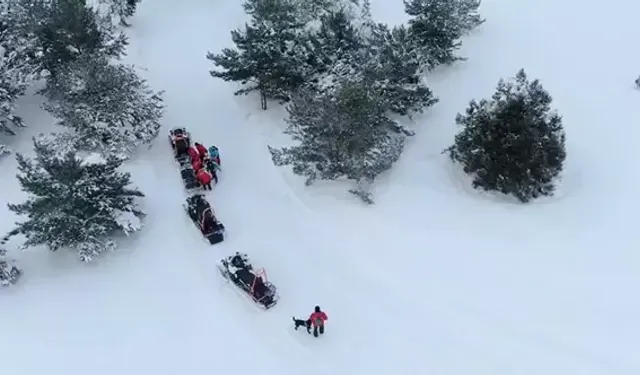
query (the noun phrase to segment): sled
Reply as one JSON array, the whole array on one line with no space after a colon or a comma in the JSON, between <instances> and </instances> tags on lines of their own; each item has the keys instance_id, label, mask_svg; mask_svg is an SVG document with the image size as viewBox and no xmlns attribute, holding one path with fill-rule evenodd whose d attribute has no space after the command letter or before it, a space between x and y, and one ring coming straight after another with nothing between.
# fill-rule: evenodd
<instances>
[{"instance_id":1,"label":"sled","mask_svg":"<svg viewBox=\"0 0 640 375\"><path fill-rule=\"evenodd\" d=\"M254 269L249 263L247 269L238 270L237 273L230 273L227 259L223 259L218 267L223 277L234 284L243 294L263 309L268 310L277 304L280 299L276 288L272 283L268 281L265 268ZM258 287L261 291L258 293Z\"/></svg>"},{"instance_id":2,"label":"sled","mask_svg":"<svg viewBox=\"0 0 640 375\"><path fill-rule=\"evenodd\" d=\"M226 228L224 226L216 217L210 205L202 195L194 195L186 199L187 203L183 205L184 209L191 220L204 238L211 244L217 244L224 241Z\"/></svg>"}]
</instances>

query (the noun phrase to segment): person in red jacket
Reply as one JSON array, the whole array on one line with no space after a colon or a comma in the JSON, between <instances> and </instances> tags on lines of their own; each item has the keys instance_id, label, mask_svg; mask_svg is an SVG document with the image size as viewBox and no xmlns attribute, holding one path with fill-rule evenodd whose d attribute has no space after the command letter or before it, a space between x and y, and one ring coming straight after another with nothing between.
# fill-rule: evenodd
<instances>
[{"instance_id":1,"label":"person in red jacket","mask_svg":"<svg viewBox=\"0 0 640 375\"><path fill-rule=\"evenodd\" d=\"M198 181L203 187L206 190L212 190L211 183L211 182L213 178L212 174L204 168L200 168L200 169L196 171L196 177Z\"/></svg>"},{"instance_id":2,"label":"person in red jacket","mask_svg":"<svg viewBox=\"0 0 640 375\"><path fill-rule=\"evenodd\" d=\"M199 157L201 161L205 159L204 158L208 156L208 151L206 147L205 147L201 144L197 142L194 144L199 155Z\"/></svg>"},{"instance_id":3,"label":"person in red jacket","mask_svg":"<svg viewBox=\"0 0 640 375\"><path fill-rule=\"evenodd\" d=\"M321 310L319 306L315 306L314 312L310 315L309 319L313 327L313 333L314 337L318 337L318 334L324 334L324 329L325 323L328 319L326 313Z\"/></svg>"},{"instance_id":4,"label":"person in red jacket","mask_svg":"<svg viewBox=\"0 0 640 375\"><path fill-rule=\"evenodd\" d=\"M190 157L192 164L194 160L196 160L200 159L198 150L194 147L189 147L187 151Z\"/></svg>"},{"instance_id":5,"label":"person in red jacket","mask_svg":"<svg viewBox=\"0 0 640 375\"><path fill-rule=\"evenodd\" d=\"M204 167L203 163L199 158L195 158L197 159L192 160L192 166L193 170L197 173L198 171Z\"/></svg>"}]
</instances>

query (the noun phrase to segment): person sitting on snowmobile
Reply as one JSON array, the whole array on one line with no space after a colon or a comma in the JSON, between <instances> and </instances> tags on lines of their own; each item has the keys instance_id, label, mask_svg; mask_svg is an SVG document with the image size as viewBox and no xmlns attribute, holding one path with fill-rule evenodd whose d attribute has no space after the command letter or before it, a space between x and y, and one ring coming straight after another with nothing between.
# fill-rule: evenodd
<instances>
[{"instance_id":1,"label":"person sitting on snowmobile","mask_svg":"<svg viewBox=\"0 0 640 375\"><path fill-rule=\"evenodd\" d=\"M188 149L189 147L188 140L181 136L176 136L173 142L174 152L175 150L175 155L177 158L181 158L183 156L188 155Z\"/></svg>"},{"instance_id":2,"label":"person sitting on snowmobile","mask_svg":"<svg viewBox=\"0 0 640 375\"><path fill-rule=\"evenodd\" d=\"M248 268L249 264L248 256L246 254L242 254L238 252L236 252L231 258L229 264L234 267L238 269Z\"/></svg>"},{"instance_id":3,"label":"person sitting on snowmobile","mask_svg":"<svg viewBox=\"0 0 640 375\"><path fill-rule=\"evenodd\" d=\"M321 310L319 306L315 306L314 312L310 315L309 319L313 327L313 333L314 337L318 337L318 334L324 334L324 327L325 323L328 319L326 313Z\"/></svg>"}]
</instances>

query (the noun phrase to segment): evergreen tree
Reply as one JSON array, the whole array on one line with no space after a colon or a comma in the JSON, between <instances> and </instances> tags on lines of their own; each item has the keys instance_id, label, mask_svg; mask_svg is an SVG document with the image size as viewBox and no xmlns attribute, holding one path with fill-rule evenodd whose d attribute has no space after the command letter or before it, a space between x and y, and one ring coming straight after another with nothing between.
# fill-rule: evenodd
<instances>
[{"instance_id":1,"label":"evergreen tree","mask_svg":"<svg viewBox=\"0 0 640 375\"><path fill-rule=\"evenodd\" d=\"M137 6L142 0L98 0L99 5L102 6L98 8L103 8L109 17L115 21L115 23L119 24L126 27L131 27L127 20L135 14Z\"/></svg>"},{"instance_id":2,"label":"evergreen tree","mask_svg":"<svg viewBox=\"0 0 640 375\"><path fill-rule=\"evenodd\" d=\"M16 82L10 71L11 69L7 62L0 60L0 134L12 135L16 135L14 128L26 126L21 118L15 114L15 102L24 92L25 86L23 82ZM10 153L9 149L4 145L0 144L0 156Z\"/></svg>"},{"instance_id":3,"label":"evergreen tree","mask_svg":"<svg viewBox=\"0 0 640 375\"><path fill-rule=\"evenodd\" d=\"M298 19L298 9L288 0L247 0L244 4L245 12L252 17L243 30L233 30L231 34L235 49L226 48L219 54L208 53L207 58L219 69L210 71L212 77L228 81L239 82L247 86L237 91L236 95L259 91L261 98L261 107L266 110L268 98L287 102L291 93L304 83L309 70L305 23Z\"/></svg>"},{"instance_id":4,"label":"evergreen tree","mask_svg":"<svg viewBox=\"0 0 640 375\"><path fill-rule=\"evenodd\" d=\"M432 92L426 85L422 76L420 61L415 51L412 47L407 29L403 27L397 27L390 29L386 24L377 24L372 29L368 41L368 56L367 61L364 65L365 75L367 79L387 110L403 116L416 112L420 113L437 102Z\"/></svg>"},{"instance_id":5,"label":"evergreen tree","mask_svg":"<svg viewBox=\"0 0 640 375\"><path fill-rule=\"evenodd\" d=\"M639 88L640 88L640 75L635 81L636 86Z\"/></svg>"},{"instance_id":6,"label":"evergreen tree","mask_svg":"<svg viewBox=\"0 0 640 375\"><path fill-rule=\"evenodd\" d=\"M85 55L62 70L56 79L50 80L44 92L49 100L43 107L58 119L58 124L73 130L77 140L76 147L83 150L98 151L125 156L141 145L148 144L156 138L161 127L160 120L163 114L162 92L155 92L149 88L146 82L137 75L133 67L111 63L103 56L94 56Z\"/></svg>"},{"instance_id":7,"label":"evergreen tree","mask_svg":"<svg viewBox=\"0 0 640 375\"><path fill-rule=\"evenodd\" d=\"M0 135L15 135L17 129L25 126L23 119L15 114L15 104L17 99L23 95L27 86L37 78L33 64L28 55L24 51L30 50L35 43L35 39L29 39L20 34L7 16L11 3L3 2L0 5L0 52ZM9 148L0 143L0 156L9 153Z\"/></svg>"},{"instance_id":8,"label":"evergreen tree","mask_svg":"<svg viewBox=\"0 0 640 375\"><path fill-rule=\"evenodd\" d=\"M293 98L288 109L289 114L287 131L299 145L278 149L270 148L274 164L278 166L292 165L294 173L305 176L307 186L319 179L327 179L331 180L344 177L357 183L357 187L349 192L357 195L367 203L372 203L372 198L369 190L370 186L379 174L391 168L392 164L398 160L404 146L405 134L394 132L396 125L386 114L384 109L377 97L364 82L345 82L337 92L318 94L310 89L305 89Z\"/></svg>"},{"instance_id":9,"label":"evergreen tree","mask_svg":"<svg viewBox=\"0 0 640 375\"><path fill-rule=\"evenodd\" d=\"M462 44L459 39L484 22L478 13L478 9L480 5L480 0L404 0L405 12L412 17L409 22L409 32L414 45L420 56L423 66L427 69L432 69L441 64L449 64L462 59L454 54Z\"/></svg>"},{"instance_id":10,"label":"evergreen tree","mask_svg":"<svg viewBox=\"0 0 640 375\"><path fill-rule=\"evenodd\" d=\"M512 81L499 80L496 91L491 100L472 101L465 114L459 114L456 119L456 123L464 128L455 138L455 144L446 150L453 161L461 163L465 172L473 175L473 187L513 195L523 202L527 202L533 198L552 195L555 188L554 184L561 171L566 157L565 138L561 118L550 106L552 101L550 94L543 88L538 80L530 82L522 69Z\"/></svg>"},{"instance_id":11,"label":"evergreen tree","mask_svg":"<svg viewBox=\"0 0 640 375\"><path fill-rule=\"evenodd\" d=\"M115 249L115 242L109 238L118 232L128 234L141 229L140 219L144 214L137 208L135 198L144 196L138 189L130 187L131 179L129 174L117 172L123 161L116 158L100 159L82 159L72 151L68 151L56 144L42 139L34 139L36 159L30 159L18 154L18 179L22 188L30 196L25 202L18 204L8 204L10 211L28 218L19 224L7 237L19 234L26 236L24 247L45 245L52 251L68 248L77 250L82 261L89 261L98 254Z\"/></svg>"},{"instance_id":12,"label":"evergreen tree","mask_svg":"<svg viewBox=\"0 0 640 375\"><path fill-rule=\"evenodd\" d=\"M15 264L15 263L6 257L7 253L6 249L3 248L1 243L0 245L0 286L6 287L16 283L18 279L21 275L21 271Z\"/></svg>"},{"instance_id":13,"label":"evergreen tree","mask_svg":"<svg viewBox=\"0 0 640 375\"><path fill-rule=\"evenodd\" d=\"M316 90L323 92L329 92L340 88L341 82L348 79L362 79L363 65L369 63L366 47L366 42L355 25L346 10L340 9L334 12L329 12L319 17L319 27L314 31L309 33L309 40L308 47L310 51L307 61L310 67L307 84L315 86Z\"/></svg>"},{"instance_id":14,"label":"evergreen tree","mask_svg":"<svg viewBox=\"0 0 640 375\"><path fill-rule=\"evenodd\" d=\"M36 41L22 51L22 55L31 62L34 70L54 75L60 69L84 54L102 54L112 57L119 57L124 54L127 43L126 36L122 33L118 33L110 22L105 20L86 4L86 0L51 0L45 1L23 0L16 0L6 9L5 22L17 35L16 39L31 41Z\"/></svg>"}]
</instances>

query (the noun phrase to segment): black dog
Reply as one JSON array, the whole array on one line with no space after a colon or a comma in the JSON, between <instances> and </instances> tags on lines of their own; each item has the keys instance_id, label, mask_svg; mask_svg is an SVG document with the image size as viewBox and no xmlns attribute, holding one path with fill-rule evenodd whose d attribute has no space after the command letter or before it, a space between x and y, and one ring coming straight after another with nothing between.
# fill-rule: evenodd
<instances>
[{"instance_id":1,"label":"black dog","mask_svg":"<svg viewBox=\"0 0 640 375\"><path fill-rule=\"evenodd\" d=\"M293 319L295 327L296 328L293 329L298 330L299 327L305 327L307 331L307 333L311 334L311 321L310 319L306 320L298 319L294 317L291 319Z\"/></svg>"}]
</instances>

